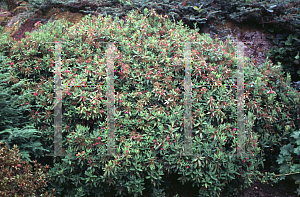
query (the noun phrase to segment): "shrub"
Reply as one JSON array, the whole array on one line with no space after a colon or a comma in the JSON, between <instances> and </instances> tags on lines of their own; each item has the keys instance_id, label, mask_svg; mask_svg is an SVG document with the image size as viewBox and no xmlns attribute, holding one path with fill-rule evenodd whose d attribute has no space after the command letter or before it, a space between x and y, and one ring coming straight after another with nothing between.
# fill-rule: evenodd
<instances>
[{"instance_id":1,"label":"shrub","mask_svg":"<svg viewBox=\"0 0 300 197\"><path fill-rule=\"evenodd\" d=\"M115 187L118 194L136 195L144 190L145 180L151 180L151 190L160 192L161 178L164 173L174 172L182 175L179 180L183 183L190 181L197 185L201 196L218 196L222 188L227 187L230 195L246 187L256 178L258 165L262 164L265 155L263 151L266 147L282 144L277 140L288 132L282 133L282 126L292 125L291 133L295 128L295 118L299 110L294 106L299 106L299 94L290 87L289 77L285 82L279 65L272 65L269 61L257 66L251 61L245 61L245 102L244 111L246 118L245 132L250 134L245 141L246 152L253 156L232 157L236 151L235 136L236 104L235 100L236 88L227 86L211 87L215 84L236 85L237 63L234 45L228 41L212 40L208 34L201 35L182 27L182 22L176 25L156 14L152 9L149 14L145 9L145 16L141 15L136 11L129 14L125 26L123 21L118 25L118 19L85 17L82 22L72 27L65 20L40 27L38 32L33 32L20 42L10 44L2 43L2 47L10 47L12 75L21 80L31 81L23 89L22 104L30 103L32 111L31 121L44 132L43 137L49 141L49 150L53 150L53 118L54 88L53 79L55 52L49 43L59 40L69 41L61 45L61 56L62 66L61 71L63 83L86 85L99 84L105 85L107 45L100 42L115 42L116 47L114 59L116 116L115 127L115 151L119 156L102 156L106 151L106 114L107 104L104 98L106 91L105 87L64 87L62 95L63 102L62 143L67 148L65 153L70 155L61 158L49 172L50 182L49 189L55 188L59 196L83 196L87 194L101 194L110 190L110 186ZM183 55L185 51L183 44L188 41L201 43L191 45L192 73L192 84L205 86L195 87L192 96L193 138L191 151L195 154L201 154L202 157L174 156L178 153L183 153L183 119L185 65ZM91 121L83 125L82 121Z\"/></svg>"},{"instance_id":2,"label":"shrub","mask_svg":"<svg viewBox=\"0 0 300 197\"><path fill-rule=\"evenodd\" d=\"M1 177L0 196L11 196L37 194L37 191L42 191L39 185L43 187L45 184L40 183L38 184L34 181L37 176L37 173L34 177L30 174L31 164L37 166L36 161L30 160L33 158L38 158L44 155L41 151L49 151L43 148L39 140L41 136L36 134L41 132L35 129L27 117L24 117L25 112L28 107L18 105L16 101L23 96L17 94L13 89L22 85L22 82L13 85L13 88L12 88L5 82L10 82L9 69L5 66L7 62L7 58L2 52L0 62L0 110L0 143L6 144L5 148L9 149L12 147L18 147L16 154L19 153L21 159L19 161L11 154L7 154L8 152L1 154L3 160L1 160ZM11 167L16 168L11 171ZM9 172L5 171L9 168ZM29 185L24 189L25 185ZM1 150L5 152L5 149ZM6 181L9 180L9 183Z\"/></svg>"},{"instance_id":3,"label":"shrub","mask_svg":"<svg viewBox=\"0 0 300 197\"><path fill-rule=\"evenodd\" d=\"M300 135L300 130L294 132L289 135L289 137L285 137L286 140L287 138L290 142L288 144L284 145L280 148L280 153L277 160L275 161L277 162L279 166L279 170L280 174L279 175L275 175L275 173L267 173L267 174L273 182L274 183L278 183L278 180L283 180L288 176L295 180L295 183L298 184L300 183L300 175L299 177L300 169L300 163L299 165L300 159L299 157L300 153L300 138L299 133ZM300 186L297 190L299 195L300 193ZM289 127L285 129L289 130Z\"/></svg>"},{"instance_id":4,"label":"shrub","mask_svg":"<svg viewBox=\"0 0 300 197\"><path fill-rule=\"evenodd\" d=\"M22 159L28 161L33 164L32 158L38 158L42 156L44 151L49 151L43 148L39 138L41 138L41 131L34 129L34 125L25 114L26 114L29 109L28 106L22 106L18 104L18 100L22 98L23 94L17 95L20 93L12 89L14 89L25 85L21 82L15 84L11 87L5 82L10 82L11 78L8 67L2 66L7 64L7 56L2 56L3 59L0 60L1 69L0 70L0 133L0 140L2 143L6 142L9 149L14 146L12 145L17 145L22 155ZM11 82L19 82L14 80Z\"/></svg>"},{"instance_id":5,"label":"shrub","mask_svg":"<svg viewBox=\"0 0 300 197\"><path fill-rule=\"evenodd\" d=\"M15 196L19 197L20 196L49 196L48 191L44 191L48 181L45 181L45 178L48 175L46 170L46 175L42 172L45 172L45 169L43 168L34 161L36 170L34 174L32 174L32 166L26 161L22 160L16 145L15 145L13 149L8 149L6 144L3 149L1 146L3 142L0 142L0 167L1 165L0 174L0 196L10 197ZM47 165L45 168L48 169Z\"/></svg>"}]
</instances>

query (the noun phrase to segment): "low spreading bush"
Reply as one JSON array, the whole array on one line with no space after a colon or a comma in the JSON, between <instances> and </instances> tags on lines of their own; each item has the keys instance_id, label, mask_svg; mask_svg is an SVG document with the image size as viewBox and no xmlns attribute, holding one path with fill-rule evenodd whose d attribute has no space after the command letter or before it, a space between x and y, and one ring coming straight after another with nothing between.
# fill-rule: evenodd
<instances>
[{"instance_id":1,"label":"low spreading bush","mask_svg":"<svg viewBox=\"0 0 300 197\"><path fill-rule=\"evenodd\" d=\"M237 89L236 78L238 74L236 46L228 40L224 42L211 39L208 34L200 35L196 32L182 27L182 23L175 24L152 11L148 12L145 8L144 15L136 11L129 14L125 23L109 18L87 16L78 24L71 27L65 20L40 27L37 32L29 33L21 42L7 41L0 42L3 49L8 49L10 61L7 65L12 68L10 74L24 83L24 87L15 88L23 95L19 105L28 105L32 110L30 119L43 133L43 138L49 140L45 148L53 151L54 121L54 80L56 53L53 47L55 41L67 41L61 45L61 77L64 84L62 94L63 105L62 110L62 142L67 156L63 156L50 170L48 175L51 179L49 190L55 189L58 196L82 196L92 194L102 195L114 186L119 194L136 196L145 190L145 180L151 180L151 190L160 191L161 179L164 173L173 172L182 175L178 181L182 182L191 181L198 187L200 196L219 196L222 189L227 187L227 194L231 195L248 186L258 175L258 166L263 164L265 147L282 146L279 138L295 130L295 118L299 110L299 93L291 88L289 78L284 79L279 65L273 65L269 62L259 65L254 64L251 59L244 64L245 122L245 154L239 157L231 155L237 153L236 139ZM107 92L106 83L107 72L106 68L108 60L106 54L108 50L113 50L115 55L110 59L114 64L115 116L114 156L103 156L107 151L107 102L105 96ZM184 55L191 56L191 80L193 85L192 98L192 132L191 156L184 155L184 139L185 61ZM185 42L193 42L189 53ZM284 126L291 125L291 130L282 131ZM105 42L113 42L116 47L112 47ZM103 86L92 87L95 83ZM13 79L8 83L13 84Z\"/></svg>"}]
</instances>

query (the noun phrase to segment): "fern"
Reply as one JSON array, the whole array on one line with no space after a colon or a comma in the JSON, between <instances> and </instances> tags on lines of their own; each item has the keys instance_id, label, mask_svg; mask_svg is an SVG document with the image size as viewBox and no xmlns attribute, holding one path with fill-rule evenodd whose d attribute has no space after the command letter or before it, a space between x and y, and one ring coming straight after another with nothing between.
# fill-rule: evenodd
<instances>
[{"instance_id":1,"label":"fern","mask_svg":"<svg viewBox=\"0 0 300 197\"><path fill-rule=\"evenodd\" d=\"M8 148L13 148L14 145L17 145L18 148L23 160L29 161L30 163L34 163L33 162L30 158L31 156L40 157L41 157L42 153L41 151L45 151L49 152L48 150L43 148L42 144L38 141L35 141L34 137L35 138L40 138L41 136L42 135L37 135L37 133L42 133L34 129L33 125L27 125L26 127L20 130L18 128L8 129L5 130L0 132L0 141L4 144L6 141ZM8 135L3 135L8 132Z\"/></svg>"},{"instance_id":2,"label":"fern","mask_svg":"<svg viewBox=\"0 0 300 197\"><path fill-rule=\"evenodd\" d=\"M12 89L17 87L23 83L24 82L20 82L17 84L13 85L13 87L9 88L7 82L10 80L9 73L8 69L5 67L6 63L5 61L0 61L1 66L0 69L0 123L0 131L1 131L15 127L21 128L30 122L26 121L26 116L24 119L23 112L27 109L28 111L27 107L22 106L21 108L17 102L19 101L22 96L17 95L13 95L13 93ZM2 56L2 58L4 57L6 56Z\"/></svg>"}]
</instances>

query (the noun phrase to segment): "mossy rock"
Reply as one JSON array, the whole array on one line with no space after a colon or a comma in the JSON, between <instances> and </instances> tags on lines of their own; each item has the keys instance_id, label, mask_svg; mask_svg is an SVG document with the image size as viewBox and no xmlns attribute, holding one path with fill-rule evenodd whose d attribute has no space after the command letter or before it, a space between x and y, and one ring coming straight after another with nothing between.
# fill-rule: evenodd
<instances>
[{"instance_id":1,"label":"mossy rock","mask_svg":"<svg viewBox=\"0 0 300 197\"><path fill-rule=\"evenodd\" d=\"M1 22L7 22L7 24L4 28L2 33L6 33L10 32L10 36L14 35L18 30L20 28L22 22L25 23L29 18L26 18L25 20L21 22L20 19L21 15L19 14L28 10L27 8L22 6L19 6L15 8L12 13L13 13L13 15L12 17L8 16L5 16L0 18Z\"/></svg>"},{"instance_id":2,"label":"mossy rock","mask_svg":"<svg viewBox=\"0 0 300 197\"><path fill-rule=\"evenodd\" d=\"M4 23L8 21L11 17L11 13L4 10L2 10L2 12L0 14L0 19L1 23Z\"/></svg>"},{"instance_id":3,"label":"mossy rock","mask_svg":"<svg viewBox=\"0 0 300 197\"><path fill-rule=\"evenodd\" d=\"M193 128L191 133L195 138L193 142L193 152L199 153L203 150L204 142L214 146L226 161L230 158L223 150L234 153L235 147L234 139L237 108L236 88L224 85L236 85L237 67L236 47L233 43L210 39L209 34L199 35L196 31L182 27L182 23L176 25L151 10L146 16L136 11L128 15L125 24L118 24L118 19L86 17L79 23L73 26L64 20L52 23L47 27L41 26L38 32L34 32L20 42L10 43L14 49L10 51L12 81L16 78L25 83L18 90L24 97L20 104L30 104L31 110L30 118L49 138L49 149L53 150L54 97L55 47L53 41L67 41L61 45L61 69L63 84L85 85L102 84L102 87L62 87L63 106L62 111L62 123L63 139L70 138L68 142L73 152L88 152L87 149L92 149L92 153L81 156L87 160L96 150L93 144L96 144L95 138L105 143L105 130L107 118L107 102L105 85L107 74L106 68L108 44L103 42L113 42L115 47L113 62L114 66L115 114L115 139L119 146L117 152L125 153L129 146L134 150L139 149L139 153L154 152L161 156L154 164L159 165L162 160L170 159L175 163L179 161L171 155L181 152L184 139L184 116L185 42L198 42L191 45L191 59L192 67L191 78L192 84L204 86L193 88L192 105ZM245 97L244 113L246 117L245 131L252 134L245 143L249 147L256 143L263 149L263 144L271 146L282 136L286 125L293 125L288 132L295 130L295 118L299 110L299 94L290 85L290 80L283 78L280 66L267 62L262 65L257 65L250 59L244 61L244 89ZM139 163L144 172L148 172L147 155L139 156ZM212 181L202 194L212 195L216 183ZM157 148L163 141L173 145L164 144L164 148L169 154L163 156L161 147ZM78 158L82 154L76 154L77 158L72 158L72 163L80 169ZM214 156L214 148L210 147L211 153L203 153L207 158ZM262 160L248 159L256 167ZM221 170L227 173L227 169L223 166L216 171L219 175ZM242 168L246 172L255 175L254 170ZM198 181L193 177L187 175L185 180ZM82 121L92 129L85 128L79 125ZM126 181L120 177L112 177L119 182ZM93 187L92 183L86 183L85 188ZM186 168L185 163L179 171L184 172ZM67 175L63 178L75 184ZM254 150L256 157L259 151L257 146ZM58 187L61 193L64 189L58 183ZM126 162L122 160L120 165L124 167ZM224 179L220 187L224 187L226 182ZM60 171L54 169L53 176ZM243 159L236 159L243 165ZM125 171L126 177L130 177L129 173ZM247 177L243 177L243 181L247 182ZM74 189L68 195L76 193ZM218 84L225 86L211 87ZM108 160L100 160L107 164ZM214 170L217 164L212 164ZM286 121L288 117L292 121Z\"/></svg>"},{"instance_id":4,"label":"mossy rock","mask_svg":"<svg viewBox=\"0 0 300 197\"><path fill-rule=\"evenodd\" d=\"M18 27L19 23L17 22L13 24L13 25L9 27L5 26L7 27L4 27L2 34L6 33L10 35L11 36L15 34L18 30Z\"/></svg>"},{"instance_id":5,"label":"mossy rock","mask_svg":"<svg viewBox=\"0 0 300 197\"><path fill-rule=\"evenodd\" d=\"M12 12L14 15L17 15L24 12L28 11L28 8L25 6L29 6L29 4L25 2L24 4L23 2L24 5L16 7Z\"/></svg>"}]
</instances>

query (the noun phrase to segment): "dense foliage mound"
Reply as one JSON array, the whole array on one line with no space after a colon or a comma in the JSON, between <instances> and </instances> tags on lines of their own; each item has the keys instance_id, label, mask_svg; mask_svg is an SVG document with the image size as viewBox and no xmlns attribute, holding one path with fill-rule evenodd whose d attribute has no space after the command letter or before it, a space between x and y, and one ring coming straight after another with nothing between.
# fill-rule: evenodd
<instances>
[{"instance_id":1,"label":"dense foliage mound","mask_svg":"<svg viewBox=\"0 0 300 197\"><path fill-rule=\"evenodd\" d=\"M63 86L62 91L62 129L63 135L62 142L68 156L64 157L50 169L49 175L52 179L50 189L55 188L59 196L82 196L92 193L103 194L111 185L117 189L118 193L141 194L147 184L156 196L162 182L161 178L164 173L175 173L182 174L181 183L189 181L198 186L200 196L218 196L222 188L226 187L229 194L245 187L258 176L257 168L262 162L265 155L263 151L266 147L281 146L281 138L296 130L295 118L299 112L299 93L291 88L289 79L284 79L279 66L266 61L263 65L256 65L250 60L245 60L244 69L245 114L246 152L250 156L235 157L230 154L236 154L236 122L237 106L236 95L237 61L235 44L227 40L225 43L182 27L182 23L175 24L151 10L149 14L146 9L144 15L135 11L128 15L126 22L99 17L95 18L88 16L80 23L73 26L65 21L58 22L39 27L38 31L30 34L19 43L2 37L1 45L9 59L7 64L10 68L11 78L7 86L22 82L23 86L14 89L24 96L20 100L20 104L32 109L30 119L49 142L43 147L53 151L54 121L54 110L55 93L54 89L55 57L55 41L65 41L61 46L61 76L63 85L68 84L75 86ZM192 97L192 116L193 120L192 135L192 153L199 156L175 156L183 153L184 132L185 66L186 42L192 42L190 53L192 66L191 79L193 86ZM107 100L106 102L107 50L113 50L115 105L115 156L102 156L106 152ZM107 42L113 42L115 47L111 48ZM93 87L94 83L103 85ZM219 84L225 86L212 86Z\"/></svg>"},{"instance_id":2,"label":"dense foliage mound","mask_svg":"<svg viewBox=\"0 0 300 197\"><path fill-rule=\"evenodd\" d=\"M40 164L36 164L36 161L34 161L35 173L33 174L32 166L27 161L23 161L16 145L15 145L13 149L8 149L6 144L3 149L1 146L3 142L0 142L0 196L33 196L48 197L48 191L45 191L45 187L47 186L47 181L45 179L47 175L47 172ZM45 168L49 168L46 165ZM43 173L46 172L46 175Z\"/></svg>"}]
</instances>

